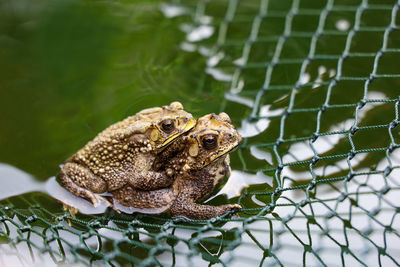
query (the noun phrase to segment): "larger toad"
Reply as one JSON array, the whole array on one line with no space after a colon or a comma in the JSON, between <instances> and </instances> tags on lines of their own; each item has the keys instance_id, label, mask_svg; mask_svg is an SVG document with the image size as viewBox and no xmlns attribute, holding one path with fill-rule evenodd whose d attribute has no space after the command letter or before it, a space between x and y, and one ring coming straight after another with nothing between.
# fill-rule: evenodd
<instances>
[{"instance_id":1,"label":"larger toad","mask_svg":"<svg viewBox=\"0 0 400 267\"><path fill-rule=\"evenodd\" d=\"M201 117L194 128L186 134L182 136L157 156L154 168L160 171L170 168L176 173L174 184L167 188L149 191L140 190L127 186L113 192L114 203L117 208L130 211L145 213L159 213L169 211L173 217L182 216L193 219L208 219L222 214L228 211L238 211L242 206L235 204L229 204L217 206L204 205L196 203L207 198L224 178L230 174L229 153L238 147L243 139L231 124L229 117L225 112L218 115L211 114Z\"/></svg>"},{"instance_id":2,"label":"larger toad","mask_svg":"<svg viewBox=\"0 0 400 267\"><path fill-rule=\"evenodd\" d=\"M156 155L175 139L189 130L195 125L195 121L190 113L183 110L183 106L178 102L174 102L167 106L146 109L134 115L112 125L103 131L70 158L62 165L59 178L62 185L74 195L88 199L96 206L98 202L98 194L115 190L127 184L135 188L146 190L152 190L169 186L173 181L171 171L157 172L151 168Z\"/></svg>"}]
</instances>

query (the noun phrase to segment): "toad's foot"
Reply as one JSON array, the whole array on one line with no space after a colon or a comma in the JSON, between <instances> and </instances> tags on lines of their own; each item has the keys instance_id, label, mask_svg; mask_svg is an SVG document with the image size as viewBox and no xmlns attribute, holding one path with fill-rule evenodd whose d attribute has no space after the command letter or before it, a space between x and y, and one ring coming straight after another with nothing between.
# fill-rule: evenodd
<instances>
[{"instance_id":1,"label":"toad's foot","mask_svg":"<svg viewBox=\"0 0 400 267\"><path fill-rule=\"evenodd\" d=\"M77 213L78 213L79 210L75 207L68 205L64 203L63 202L63 207L64 211L68 211L73 218L75 218Z\"/></svg>"}]
</instances>

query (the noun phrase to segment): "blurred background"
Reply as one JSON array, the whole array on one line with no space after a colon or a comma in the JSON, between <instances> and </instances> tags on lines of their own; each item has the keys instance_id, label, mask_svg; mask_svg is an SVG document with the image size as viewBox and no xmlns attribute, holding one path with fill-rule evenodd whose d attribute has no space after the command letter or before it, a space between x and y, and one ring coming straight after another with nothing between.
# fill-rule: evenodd
<instances>
[{"instance_id":1,"label":"blurred background","mask_svg":"<svg viewBox=\"0 0 400 267\"><path fill-rule=\"evenodd\" d=\"M134 5L126 1L51 1L41 0L27 1L21 0L13 1L1 0L0 5L0 93L0 124L2 125L0 135L0 161L9 163L30 173L40 180L44 180L58 172L58 165L103 129L111 124L148 107L164 105L176 100L181 101L187 110L197 115L218 111L218 97L222 95L214 90L206 93L199 91L204 60L193 55L180 53L179 44L184 35L178 28L179 21L167 20L159 10L160 1L135 1Z\"/></svg>"}]
</instances>

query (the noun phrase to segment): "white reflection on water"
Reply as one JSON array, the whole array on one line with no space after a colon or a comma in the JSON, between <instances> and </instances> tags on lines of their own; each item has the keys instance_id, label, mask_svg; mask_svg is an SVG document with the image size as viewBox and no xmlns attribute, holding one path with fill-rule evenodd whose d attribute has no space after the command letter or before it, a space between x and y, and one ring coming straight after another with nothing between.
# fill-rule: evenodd
<instances>
[{"instance_id":1,"label":"white reflection on water","mask_svg":"<svg viewBox=\"0 0 400 267\"><path fill-rule=\"evenodd\" d=\"M260 171L255 174L251 174L243 171L233 170L225 185L218 193L207 200L208 201L219 195L223 194L227 194L228 199L239 196L242 190L247 187L254 184L267 184L272 187L272 177L266 176Z\"/></svg>"},{"instance_id":2,"label":"white reflection on water","mask_svg":"<svg viewBox=\"0 0 400 267\"><path fill-rule=\"evenodd\" d=\"M340 20L336 21L336 25L335 23L336 28L340 31L347 31L350 27L350 22L348 20L344 19L338 19Z\"/></svg>"},{"instance_id":3,"label":"white reflection on water","mask_svg":"<svg viewBox=\"0 0 400 267\"><path fill-rule=\"evenodd\" d=\"M225 97L226 99L233 102L244 105L251 108L254 104L254 101L252 99L238 95L239 94L227 93L226 92Z\"/></svg>"},{"instance_id":4,"label":"white reflection on water","mask_svg":"<svg viewBox=\"0 0 400 267\"><path fill-rule=\"evenodd\" d=\"M215 80L220 81L227 82L232 80L232 75L227 73L220 69L211 67L209 67L205 69L206 73L212 76Z\"/></svg>"},{"instance_id":5,"label":"white reflection on water","mask_svg":"<svg viewBox=\"0 0 400 267\"><path fill-rule=\"evenodd\" d=\"M247 119L242 120L242 123L238 131L243 137L252 137L257 135L265 131L268 127L270 123L270 119L268 117L276 116L282 114L284 111L284 109L277 109L271 110L271 105L265 105L260 108L259 115L259 119L253 122L251 122Z\"/></svg>"},{"instance_id":6,"label":"white reflection on water","mask_svg":"<svg viewBox=\"0 0 400 267\"><path fill-rule=\"evenodd\" d=\"M180 16L185 14L188 11L183 7L178 5L168 4L161 4L160 9L164 16L168 18L172 18Z\"/></svg>"},{"instance_id":7,"label":"white reflection on water","mask_svg":"<svg viewBox=\"0 0 400 267\"><path fill-rule=\"evenodd\" d=\"M271 105L265 105L260 108L259 115L260 118L254 121L250 121L247 119L243 119L241 125L238 129L238 131L244 138L256 136L267 129L270 123L270 119L267 117L275 116L281 114L285 109L277 109L271 110ZM238 94L226 93L225 98L230 101L245 105L251 107L254 105L253 100L237 95Z\"/></svg>"},{"instance_id":8,"label":"white reflection on water","mask_svg":"<svg viewBox=\"0 0 400 267\"><path fill-rule=\"evenodd\" d=\"M0 163L0 178L4 181L0 187L0 200L13 196L35 191L44 191L44 184L38 181L31 175L13 166L4 163Z\"/></svg>"},{"instance_id":9,"label":"white reflection on water","mask_svg":"<svg viewBox=\"0 0 400 267\"><path fill-rule=\"evenodd\" d=\"M180 44L180 48L184 51L188 52L192 52L196 51L197 47L196 45L188 42L183 42Z\"/></svg>"},{"instance_id":10,"label":"white reflection on water","mask_svg":"<svg viewBox=\"0 0 400 267\"><path fill-rule=\"evenodd\" d=\"M93 207L92 203L80 197L74 195L64 188L57 182L55 177L50 177L47 181L45 185L46 193L58 200L70 206L74 207L78 209L80 213L87 214L99 214L104 213L109 206L110 205L101 198L97 207Z\"/></svg>"},{"instance_id":11,"label":"white reflection on water","mask_svg":"<svg viewBox=\"0 0 400 267\"><path fill-rule=\"evenodd\" d=\"M219 63L222 58L223 60L223 58L225 54L223 52L219 52L215 54L207 59L207 66L210 67L214 67Z\"/></svg>"},{"instance_id":12,"label":"white reflection on water","mask_svg":"<svg viewBox=\"0 0 400 267\"><path fill-rule=\"evenodd\" d=\"M309 73L302 73L300 76L299 82L301 85L305 84L309 82L311 77Z\"/></svg>"},{"instance_id":13,"label":"white reflection on water","mask_svg":"<svg viewBox=\"0 0 400 267\"><path fill-rule=\"evenodd\" d=\"M256 158L261 160L265 160L269 165L272 165L273 163L272 156L270 152L263 150L260 149L256 146L250 146L250 151L251 155L252 155Z\"/></svg>"},{"instance_id":14,"label":"white reflection on water","mask_svg":"<svg viewBox=\"0 0 400 267\"><path fill-rule=\"evenodd\" d=\"M214 31L215 30L213 26L207 25L202 25L195 27L191 27L186 36L187 41L192 42L198 42L202 40L207 39L213 35Z\"/></svg>"}]
</instances>

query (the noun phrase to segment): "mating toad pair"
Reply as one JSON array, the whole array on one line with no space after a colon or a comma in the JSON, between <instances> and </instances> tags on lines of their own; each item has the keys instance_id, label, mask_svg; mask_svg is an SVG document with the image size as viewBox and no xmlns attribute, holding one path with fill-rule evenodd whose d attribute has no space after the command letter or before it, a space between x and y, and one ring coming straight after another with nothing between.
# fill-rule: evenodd
<instances>
[{"instance_id":1,"label":"mating toad pair","mask_svg":"<svg viewBox=\"0 0 400 267\"><path fill-rule=\"evenodd\" d=\"M191 114L183 110L183 106L178 102L174 102L167 106L146 109L107 128L66 161L62 167L59 176L61 184L74 195L88 199L96 206L101 194L106 192L111 193L115 207L124 206L133 208L137 211L144 213L160 213L169 211L173 217L182 216L194 219L208 219L229 211L237 211L241 209L240 205L234 204L215 206L203 205L195 203L208 197L225 176L229 175L230 170L228 153L234 150L243 139L231 123L229 116L225 113L205 115L196 121Z\"/></svg>"}]
</instances>

